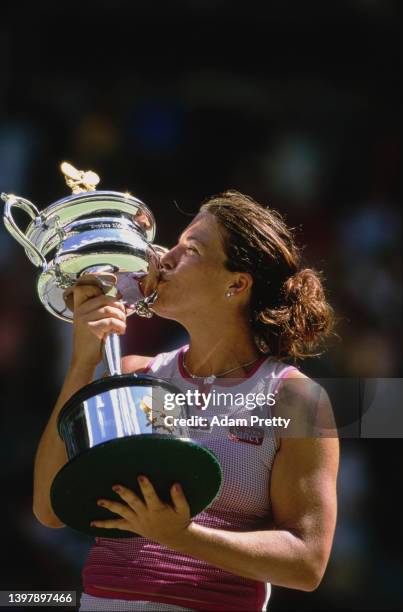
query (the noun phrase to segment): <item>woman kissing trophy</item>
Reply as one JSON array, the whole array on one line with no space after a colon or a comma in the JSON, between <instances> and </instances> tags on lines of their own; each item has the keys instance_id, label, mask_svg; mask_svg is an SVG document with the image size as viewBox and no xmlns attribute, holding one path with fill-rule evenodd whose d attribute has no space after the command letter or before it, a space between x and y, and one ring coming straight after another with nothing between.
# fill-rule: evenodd
<instances>
[{"instance_id":1,"label":"woman kissing trophy","mask_svg":"<svg viewBox=\"0 0 403 612\"><path fill-rule=\"evenodd\" d=\"M96 504L97 499L109 495L113 484L118 481L140 494L137 479L138 474L147 474L163 501L170 501L169 490L173 482L181 482L193 516L209 505L217 495L221 484L221 468L213 453L190 439L186 427L166 425L165 394L175 394L180 391L168 381L143 374L122 374L119 336L113 332L104 342L104 358L108 375L83 387L68 400L59 415L58 431L65 444L68 461L57 474L52 484L51 501L55 513L63 523L79 531L93 535L104 535L106 530L90 526L90 521L110 518L110 512ZM135 313L143 318L152 316L152 306L158 295L157 288L161 255L165 249L152 243L156 228L153 214L145 204L131 194L111 191L95 191L100 179L94 172L79 171L65 161L61 166L67 184L72 190L72 195L57 201L40 212L29 200L10 194L0 195L5 202L4 223L11 235L23 246L30 261L40 269L37 281L38 295L45 308L58 318L69 322L73 321L72 288L77 284L96 284L105 293L124 301L128 315ZM12 214L15 208L22 209L32 219L24 233L18 226ZM174 417L185 417L185 407L176 404L168 413ZM119 530L108 530L108 537L133 537L133 533Z\"/></svg>"}]
</instances>

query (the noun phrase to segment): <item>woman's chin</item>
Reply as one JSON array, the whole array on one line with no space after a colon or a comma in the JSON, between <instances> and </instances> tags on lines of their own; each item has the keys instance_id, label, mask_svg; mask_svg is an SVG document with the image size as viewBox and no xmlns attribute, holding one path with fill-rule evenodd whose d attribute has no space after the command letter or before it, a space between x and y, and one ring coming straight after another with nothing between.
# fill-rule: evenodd
<instances>
[{"instance_id":1,"label":"woman's chin","mask_svg":"<svg viewBox=\"0 0 403 612\"><path fill-rule=\"evenodd\" d=\"M153 305L152 310L157 316L170 319L175 317L175 311L177 310L173 303L169 308L169 304L166 304L164 300L157 299Z\"/></svg>"}]
</instances>

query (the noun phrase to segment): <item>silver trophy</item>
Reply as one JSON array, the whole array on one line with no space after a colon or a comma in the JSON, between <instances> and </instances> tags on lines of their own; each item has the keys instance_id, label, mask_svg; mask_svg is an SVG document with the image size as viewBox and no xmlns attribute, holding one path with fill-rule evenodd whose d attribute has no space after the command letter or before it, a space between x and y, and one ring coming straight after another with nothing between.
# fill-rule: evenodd
<instances>
[{"instance_id":1,"label":"silver trophy","mask_svg":"<svg viewBox=\"0 0 403 612\"><path fill-rule=\"evenodd\" d=\"M125 485L141 496L136 477L142 473L152 480L161 499L170 502L169 489L174 482L182 483L193 516L204 509L217 496L221 482L221 469L214 454L190 439L187 427L169 425L164 399L167 394L177 394L180 390L168 381L144 374L122 374L120 343L118 334L111 334L104 343L104 357L108 375L87 385L72 396L61 410L58 420L58 430L65 444L69 461L57 474L51 487L51 501L55 513L64 523L81 532L110 537L132 537L134 533L90 527L90 521L111 518L110 511L95 505L98 498L120 499L110 488L118 482ZM131 194L111 191L95 191L100 179L94 172L79 171L65 161L60 167L73 194L51 204L41 212L26 199L10 194L0 195L5 202L4 223L11 234L23 246L30 261L39 268L37 287L39 298L47 310L64 321L72 322L74 315L72 307L72 288L77 284L95 284L106 293L124 301L128 313L146 317L152 316L152 305L158 297L157 289L161 254L167 250L153 243L156 228L153 214L145 204ZM23 233L12 215L15 208L22 209L32 219ZM169 413L174 419L186 417L186 408L176 403Z\"/></svg>"}]
</instances>

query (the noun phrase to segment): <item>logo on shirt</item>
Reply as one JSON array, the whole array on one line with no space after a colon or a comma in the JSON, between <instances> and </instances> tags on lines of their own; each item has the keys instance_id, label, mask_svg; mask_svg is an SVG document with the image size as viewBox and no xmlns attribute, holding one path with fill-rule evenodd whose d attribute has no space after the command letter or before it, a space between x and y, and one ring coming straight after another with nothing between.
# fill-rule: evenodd
<instances>
[{"instance_id":1,"label":"logo on shirt","mask_svg":"<svg viewBox=\"0 0 403 612\"><path fill-rule=\"evenodd\" d=\"M229 427L229 431L228 438L233 441L246 443L260 446L263 442L264 436L264 430L259 427L241 427L233 426Z\"/></svg>"}]
</instances>

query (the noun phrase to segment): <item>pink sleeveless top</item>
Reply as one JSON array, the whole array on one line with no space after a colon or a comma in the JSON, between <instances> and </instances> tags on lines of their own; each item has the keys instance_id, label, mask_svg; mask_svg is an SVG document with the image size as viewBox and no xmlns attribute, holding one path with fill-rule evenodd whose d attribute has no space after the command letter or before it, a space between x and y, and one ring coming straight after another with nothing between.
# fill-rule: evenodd
<instances>
[{"instance_id":1,"label":"pink sleeveless top","mask_svg":"<svg viewBox=\"0 0 403 612\"><path fill-rule=\"evenodd\" d=\"M264 610L270 595L270 584L237 576L189 556L178 553L145 538L115 539L101 537L96 539L84 566L83 579L85 593L97 597L114 599L155 601L200 610L223 610L227 611ZM270 475L277 448L276 438L273 429L225 427L221 425L213 437L201 429L191 429L191 437L214 452L220 462L223 474L223 481L220 493L211 506L192 520L203 526L231 531L253 531L268 528L271 514L270 497ZM282 377L293 367L263 356L246 378L236 380L223 379L214 381L214 389L220 392L229 391L233 394L257 393L261 391L275 393ZM197 389L203 392L212 392L212 385L206 385L188 377L182 366L183 353L189 347L185 346L178 350L157 355L147 368L147 373L169 380L182 390ZM246 416L251 412L237 405L236 417ZM271 418L270 407L265 404L263 417ZM214 413L214 407L209 407L202 415L211 417ZM192 407L193 414L200 413L200 408Z\"/></svg>"}]
</instances>

